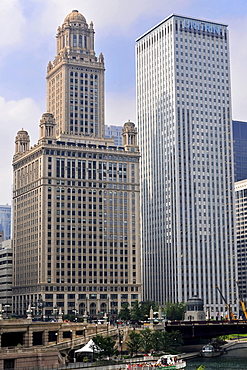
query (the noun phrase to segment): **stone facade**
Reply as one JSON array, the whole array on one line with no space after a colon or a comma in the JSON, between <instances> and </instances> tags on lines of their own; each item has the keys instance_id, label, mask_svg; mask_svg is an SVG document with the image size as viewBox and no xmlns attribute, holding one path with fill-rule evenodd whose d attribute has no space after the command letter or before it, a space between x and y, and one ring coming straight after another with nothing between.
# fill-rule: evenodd
<instances>
[{"instance_id":1,"label":"stone facade","mask_svg":"<svg viewBox=\"0 0 247 370\"><path fill-rule=\"evenodd\" d=\"M58 310L71 314L97 316L108 313L114 317L124 301L131 303L141 299L140 255L139 180L139 151L134 124L129 122L124 125L124 146L114 147L113 140L104 138L104 121L103 56L96 58L92 49L93 41L92 24L89 31L81 13L74 11L66 17L62 28L58 32L58 53L53 64L49 63L47 78L48 84L47 99L48 113L43 114L40 123L40 138L37 144L30 148L29 134L24 130L19 131L16 138L16 149L13 162L14 174L13 205L13 249L14 255L13 308L14 312L25 315L28 305L31 304L36 315L54 316ZM95 104L98 98L98 119L95 114L91 121L84 117L79 124L77 112L83 112L87 105ZM88 73L87 83L79 81L75 73L85 73L85 67ZM67 35L66 47L61 49L62 34ZM86 44L80 46L81 35L88 38ZM74 49L67 41L72 39L79 47ZM73 71L73 89L67 83ZM93 133L83 131L91 122ZM73 91L73 103L66 98ZM60 83L56 83L55 71L59 75ZM54 98L59 109L58 113L53 104ZM55 90L50 91L50 83L55 86ZM79 92L84 95L79 101ZM77 37L73 37L75 27ZM89 74L94 74L92 81Z\"/></svg>"}]
</instances>

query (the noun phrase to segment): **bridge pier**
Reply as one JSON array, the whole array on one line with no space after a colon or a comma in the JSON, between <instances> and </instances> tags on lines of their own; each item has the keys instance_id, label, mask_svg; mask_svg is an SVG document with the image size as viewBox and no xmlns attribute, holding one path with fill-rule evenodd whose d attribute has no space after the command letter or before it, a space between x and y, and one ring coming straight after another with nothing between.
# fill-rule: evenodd
<instances>
[{"instance_id":1,"label":"bridge pier","mask_svg":"<svg viewBox=\"0 0 247 370\"><path fill-rule=\"evenodd\" d=\"M57 337L57 343L63 342L62 341L63 335L63 331L58 329L57 334L58 334Z\"/></svg>"},{"instance_id":2,"label":"bridge pier","mask_svg":"<svg viewBox=\"0 0 247 370\"><path fill-rule=\"evenodd\" d=\"M43 332L42 338L43 344L43 346L47 346L49 343L49 330L47 329L46 328Z\"/></svg>"},{"instance_id":3,"label":"bridge pier","mask_svg":"<svg viewBox=\"0 0 247 370\"><path fill-rule=\"evenodd\" d=\"M31 328L29 327L28 327L26 332L24 334L23 339L23 343L24 347L32 347L33 345L33 332Z\"/></svg>"}]
</instances>

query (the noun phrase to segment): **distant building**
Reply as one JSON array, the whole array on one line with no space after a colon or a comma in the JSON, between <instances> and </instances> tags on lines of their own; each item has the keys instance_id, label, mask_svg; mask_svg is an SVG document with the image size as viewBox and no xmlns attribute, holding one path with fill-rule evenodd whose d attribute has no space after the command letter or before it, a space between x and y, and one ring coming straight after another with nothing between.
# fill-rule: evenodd
<instances>
[{"instance_id":1,"label":"distant building","mask_svg":"<svg viewBox=\"0 0 247 370\"><path fill-rule=\"evenodd\" d=\"M2 242L2 246L0 248L0 302L4 311L4 315L7 316L11 315L12 309L12 266L13 262L12 251L12 240L7 240Z\"/></svg>"},{"instance_id":2,"label":"distant building","mask_svg":"<svg viewBox=\"0 0 247 370\"><path fill-rule=\"evenodd\" d=\"M247 303L247 179L235 183L236 208L236 228L237 246L238 268L238 280L239 292L240 298L242 295L243 300Z\"/></svg>"},{"instance_id":3,"label":"distant building","mask_svg":"<svg viewBox=\"0 0 247 370\"><path fill-rule=\"evenodd\" d=\"M104 137L104 59L102 53L97 57L94 50L94 33L93 24L88 25L84 16L74 9L65 19L57 34L57 53L53 62L48 62L47 75L47 105L48 113L44 113L40 121L40 136L37 144L31 148L28 132L22 129L17 133L15 152L13 162L14 175L13 196L13 241L14 263L13 292L14 312L24 314L29 303L34 304L44 302L44 315L51 315L60 308L67 315L77 312L81 315L87 314L91 316L116 315L126 301L131 306L137 300L141 299L139 169L139 149L137 143L137 131L133 123L125 122L123 129L123 145L119 147L114 144L113 140Z\"/></svg>"},{"instance_id":4,"label":"distant building","mask_svg":"<svg viewBox=\"0 0 247 370\"><path fill-rule=\"evenodd\" d=\"M232 121L233 131L233 136L234 164L234 168L235 182L236 182L247 179L247 122L241 121Z\"/></svg>"},{"instance_id":5,"label":"distant building","mask_svg":"<svg viewBox=\"0 0 247 370\"><path fill-rule=\"evenodd\" d=\"M0 205L0 231L3 231L4 233L4 237L3 235L4 240L7 240L11 238L11 206L9 205Z\"/></svg>"},{"instance_id":6,"label":"distant building","mask_svg":"<svg viewBox=\"0 0 247 370\"><path fill-rule=\"evenodd\" d=\"M114 145L118 146L122 146L122 132L123 128L122 126L106 125L105 126L105 137L108 138L114 138Z\"/></svg>"}]
</instances>

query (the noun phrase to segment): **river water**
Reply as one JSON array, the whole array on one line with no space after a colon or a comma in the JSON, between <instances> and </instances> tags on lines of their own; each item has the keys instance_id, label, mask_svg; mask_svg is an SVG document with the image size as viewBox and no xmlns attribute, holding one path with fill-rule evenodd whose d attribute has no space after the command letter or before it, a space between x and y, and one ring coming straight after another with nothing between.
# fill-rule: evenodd
<instances>
[{"instance_id":1,"label":"river water","mask_svg":"<svg viewBox=\"0 0 247 370\"><path fill-rule=\"evenodd\" d=\"M247 370L247 348L243 348L238 350L230 351L226 354L223 355L219 357L209 358L198 358L185 361L187 362L186 370L195 370L201 365L205 366L205 370L215 370L219 369L230 370Z\"/></svg>"}]
</instances>

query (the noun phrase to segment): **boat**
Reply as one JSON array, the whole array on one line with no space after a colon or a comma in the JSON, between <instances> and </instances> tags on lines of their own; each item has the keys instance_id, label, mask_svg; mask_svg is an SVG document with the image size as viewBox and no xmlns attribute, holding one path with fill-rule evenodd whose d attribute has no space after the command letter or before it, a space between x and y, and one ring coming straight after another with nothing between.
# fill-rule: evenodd
<instances>
[{"instance_id":1,"label":"boat","mask_svg":"<svg viewBox=\"0 0 247 370\"><path fill-rule=\"evenodd\" d=\"M136 364L132 365L132 368L138 367L138 368L142 367L160 369L165 369L169 370L183 369L186 367L186 361L183 360L178 358L178 355L162 355L158 360L157 362L144 362L140 364Z\"/></svg>"},{"instance_id":2,"label":"boat","mask_svg":"<svg viewBox=\"0 0 247 370\"><path fill-rule=\"evenodd\" d=\"M164 355L160 357L160 358L156 363L156 369L184 369L186 366L186 361L179 359L177 355Z\"/></svg>"},{"instance_id":3,"label":"boat","mask_svg":"<svg viewBox=\"0 0 247 370\"><path fill-rule=\"evenodd\" d=\"M208 344L204 346L203 346L200 352L200 355L203 357L215 357L219 356L224 352L223 349L219 348L215 348L212 344Z\"/></svg>"}]
</instances>

